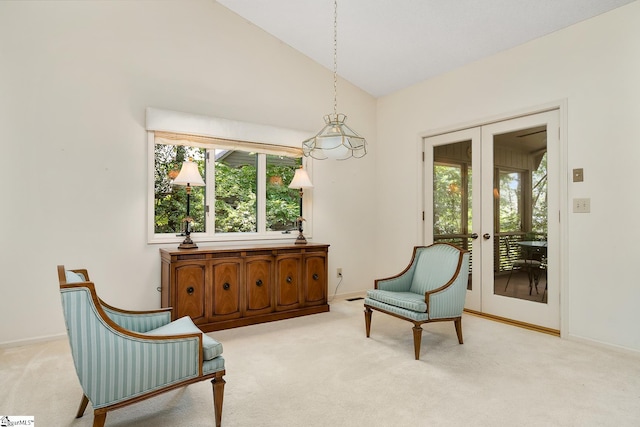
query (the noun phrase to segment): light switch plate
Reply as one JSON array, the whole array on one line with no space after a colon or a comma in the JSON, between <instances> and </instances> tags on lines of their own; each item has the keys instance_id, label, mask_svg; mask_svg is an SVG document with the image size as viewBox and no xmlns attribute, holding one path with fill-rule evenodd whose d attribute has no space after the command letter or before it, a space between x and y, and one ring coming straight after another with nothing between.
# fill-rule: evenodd
<instances>
[{"instance_id":1,"label":"light switch plate","mask_svg":"<svg viewBox=\"0 0 640 427\"><path fill-rule=\"evenodd\" d=\"M573 182L583 182L584 180L584 173L583 168L575 168L577 169L573 169Z\"/></svg>"},{"instance_id":2,"label":"light switch plate","mask_svg":"<svg viewBox=\"0 0 640 427\"><path fill-rule=\"evenodd\" d=\"M573 212L576 213L590 213L590 198L574 198L573 201Z\"/></svg>"}]
</instances>

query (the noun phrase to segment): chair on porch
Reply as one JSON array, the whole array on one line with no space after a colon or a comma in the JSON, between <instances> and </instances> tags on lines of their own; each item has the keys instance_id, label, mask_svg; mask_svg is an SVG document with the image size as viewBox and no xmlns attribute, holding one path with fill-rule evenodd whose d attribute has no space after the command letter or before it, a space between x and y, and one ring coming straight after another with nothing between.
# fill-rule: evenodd
<instances>
[{"instance_id":1,"label":"chair on porch","mask_svg":"<svg viewBox=\"0 0 640 427\"><path fill-rule=\"evenodd\" d=\"M139 312L121 310L104 303L98 296L86 270L67 270L62 266L57 266L64 317L76 372L84 393L76 417L81 418L90 400L94 411L93 427L104 427L107 412L157 395L164 392L204 380L210 379L213 386L214 414L216 427L221 425L225 367L220 343L202 333L187 316L172 322L170 309Z\"/></svg>"},{"instance_id":2,"label":"chair on porch","mask_svg":"<svg viewBox=\"0 0 640 427\"><path fill-rule=\"evenodd\" d=\"M538 293L538 280L542 262L542 257L541 253L534 250L530 251L521 251L519 252L524 254L524 256L514 259L511 267L504 291L506 292L512 277L514 271L520 271L526 273L529 281L529 296L532 292L532 288L535 282L536 293ZM504 237L507 259L511 260L515 253L517 252L513 245L513 243L509 237Z\"/></svg>"},{"instance_id":3,"label":"chair on porch","mask_svg":"<svg viewBox=\"0 0 640 427\"><path fill-rule=\"evenodd\" d=\"M412 259L407 268L398 275L388 278L375 280L374 289L368 291L364 302L366 335L370 338L372 311L374 310L409 321L414 324L413 333L415 359L419 361L422 332L422 324L431 322L450 321L454 322L459 343L463 344L461 317L465 302L469 271L469 252L447 243L438 243L428 246L414 246Z\"/></svg>"}]
</instances>

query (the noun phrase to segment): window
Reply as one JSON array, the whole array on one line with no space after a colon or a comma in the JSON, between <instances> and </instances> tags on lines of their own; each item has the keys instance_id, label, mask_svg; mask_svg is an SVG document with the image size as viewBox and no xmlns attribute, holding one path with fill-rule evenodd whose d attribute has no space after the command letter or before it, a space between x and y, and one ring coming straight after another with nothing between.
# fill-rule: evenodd
<instances>
[{"instance_id":1,"label":"window","mask_svg":"<svg viewBox=\"0 0 640 427\"><path fill-rule=\"evenodd\" d=\"M291 239L297 236L296 220L301 214L299 190L288 188L296 169L302 165L302 153L300 148L226 140L215 138L156 131L148 132L154 181L151 243L181 242L185 226L187 199L185 188L170 184L179 172L183 161L190 159L196 163L205 183L203 187L192 187L190 198L191 235L195 242L215 241L278 239ZM305 192L304 208L306 213L310 211L310 192ZM310 230L309 217L305 212L305 230Z\"/></svg>"}]
</instances>

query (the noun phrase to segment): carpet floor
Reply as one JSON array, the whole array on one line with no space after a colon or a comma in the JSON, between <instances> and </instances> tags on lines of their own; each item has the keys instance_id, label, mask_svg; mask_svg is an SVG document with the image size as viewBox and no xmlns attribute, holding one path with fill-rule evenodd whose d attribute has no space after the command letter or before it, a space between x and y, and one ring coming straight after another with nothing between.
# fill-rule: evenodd
<instances>
[{"instance_id":1,"label":"carpet floor","mask_svg":"<svg viewBox=\"0 0 640 427\"><path fill-rule=\"evenodd\" d=\"M331 312L217 332L209 334L223 343L227 369L222 425L231 427L370 426L640 426L640 354L567 340L465 314L463 318L464 345L458 344L452 322L424 325L421 360L414 361L411 324L376 312L373 316L371 338L365 338L362 300L350 301L341 300L331 303ZM82 419L74 418L82 393L76 376L66 338L42 343L0 349L0 415L32 415L38 427L91 426L93 421L91 404ZM206 380L109 413L105 426L176 427L214 426L211 384Z\"/></svg>"}]
</instances>

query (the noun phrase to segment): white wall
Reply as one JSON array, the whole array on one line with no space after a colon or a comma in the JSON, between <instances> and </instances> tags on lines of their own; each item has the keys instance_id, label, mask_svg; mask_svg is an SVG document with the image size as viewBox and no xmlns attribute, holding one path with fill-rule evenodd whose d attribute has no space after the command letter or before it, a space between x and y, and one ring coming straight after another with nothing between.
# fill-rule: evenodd
<instances>
[{"instance_id":1,"label":"white wall","mask_svg":"<svg viewBox=\"0 0 640 427\"><path fill-rule=\"evenodd\" d=\"M0 221L4 228L0 256L2 316L0 324L0 344L15 343L64 334L55 265L88 268L101 296L111 304L131 309L158 308L161 301L157 288L160 276L159 246L146 244L147 154L144 111L147 106L314 132L323 127L322 117L334 107L332 71L325 69L211 0L150 2L95 1L60 2L0 1L0 127L4 190ZM336 287L335 267L343 267L345 279L337 293L350 293L370 286L374 277L368 261L374 257L373 172L376 147L375 98L340 80L340 110L349 114L349 124L369 139L371 155L356 162L314 162L314 242L329 243L330 293Z\"/></svg>"},{"instance_id":2,"label":"white wall","mask_svg":"<svg viewBox=\"0 0 640 427\"><path fill-rule=\"evenodd\" d=\"M640 200L634 197L637 180L635 173L640 158L640 2L635 2L611 12L380 99L378 103L378 149L376 154L377 220L378 237L377 258L378 276L395 272L406 265L411 246L421 242L417 212L421 211L420 186L420 169L415 166L419 136L430 130L445 128L498 116L563 99L567 99L567 171L580 167L585 169L584 183L569 183L565 191L569 200L575 197L591 197L591 214L568 214L561 226L568 231L567 261L562 267L568 281L562 298L565 308L562 313L566 336L640 350L640 334L636 331L640 320L640 285L635 267L639 232L636 227L640 206Z\"/></svg>"}]
</instances>

